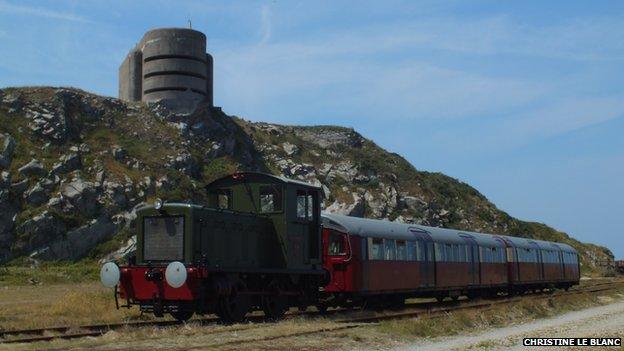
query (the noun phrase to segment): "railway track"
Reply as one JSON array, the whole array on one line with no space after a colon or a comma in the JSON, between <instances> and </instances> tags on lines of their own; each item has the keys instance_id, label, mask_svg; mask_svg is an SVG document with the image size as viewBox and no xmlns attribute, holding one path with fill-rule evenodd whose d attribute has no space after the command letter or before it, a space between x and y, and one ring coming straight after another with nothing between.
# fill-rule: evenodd
<instances>
[{"instance_id":1,"label":"railway track","mask_svg":"<svg viewBox=\"0 0 624 351\"><path fill-rule=\"evenodd\" d=\"M516 302L521 300L530 299L546 299L563 296L612 290L620 285L624 284L624 281L608 282L597 284L587 287L582 287L565 292L560 292L512 297L508 297L474 303L460 303L450 307L421 309L412 311L373 316L355 317L336 321L341 324L334 327L328 327L273 336L268 336L263 338L241 339L215 344L209 345L211 347L221 347L231 345L237 345L254 342L263 342L295 337L341 331L362 327L374 323L391 320L396 320L413 318L428 319L443 316L460 310L479 309L485 310L501 304ZM206 347L206 345L194 347L186 347L185 350L202 349Z\"/></svg>"},{"instance_id":2,"label":"railway track","mask_svg":"<svg viewBox=\"0 0 624 351\"><path fill-rule=\"evenodd\" d=\"M624 280L598 283L588 286L582 286L566 291L527 295L521 296L502 296L497 298L485 300L460 300L456 302L447 301L441 302L422 302L406 304L404 311L400 312L369 316L355 316L343 319L337 319L338 326L299 332L250 340L248 341L265 341L356 328L372 323L390 320L413 318L432 318L459 310L476 309L487 309L502 304L528 299L541 299L585 293L592 293L611 290L624 284ZM58 339L70 339L100 336L109 331L127 328L160 327L181 325L185 323L172 320L164 321L142 321L74 326L65 326L30 329L0 331L0 343L29 343L47 341ZM225 329L216 333L234 332L263 327L261 323L256 323ZM219 318L204 318L188 321L202 325L217 324ZM296 312L288 314L287 318L304 315L319 316L318 312ZM251 316L247 319L251 322L260 322L266 321L263 316ZM213 346L224 346L247 341L244 340L224 342ZM349 310L339 310L328 311L332 314L338 314Z\"/></svg>"}]
</instances>

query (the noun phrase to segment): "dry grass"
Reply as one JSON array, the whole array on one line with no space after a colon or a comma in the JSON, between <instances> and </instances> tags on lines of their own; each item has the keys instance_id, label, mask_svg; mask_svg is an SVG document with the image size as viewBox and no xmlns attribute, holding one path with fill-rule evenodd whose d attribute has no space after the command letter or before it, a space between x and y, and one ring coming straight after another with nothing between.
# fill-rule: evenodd
<instances>
[{"instance_id":1,"label":"dry grass","mask_svg":"<svg viewBox=\"0 0 624 351\"><path fill-rule=\"evenodd\" d=\"M124 309L116 310L111 289L106 289L98 283L91 283L50 285L28 286L8 286L0 288L0 326L5 329L19 329L36 328L63 325L78 325L113 322L117 322L142 318L136 308L130 310Z\"/></svg>"},{"instance_id":2,"label":"dry grass","mask_svg":"<svg viewBox=\"0 0 624 351\"><path fill-rule=\"evenodd\" d=\"M274 350L326 350L387 349L424 339L514 324L596 305L610 303L623 298L624 288L618 291L553 297L549 299L524 300L508 305L500 305L488 310L474 311L467 310L448 314L440 318L390 321L350 329L265 340L274 336L281 336L326 328L333 329L344 325L327 318L294 318L277 323L257 324L241 324L229 326L189 324L182 326L162 328L149 327L108 332L103 337L72 340L57 340L50 342L25 345L5 345L16 350L58 349L121 350L142 350L146 349L163 350L228 350L251 349ZM111 293L94 282L74 285L21 286L0 289L0 324L16 328L66 324L82 324L118 321L140 317L136 309L116 311ZM336 318L346 318L342 314ZM483 348L490 346L484 343Z\"/></svg>"},{"instance_id":3,"label":"dry grass","mask_svg":"<svg viewBox=\"0 0 624 351\"><path fill-rule=\"evenodd\" d=\"M446 315L428 319L399 320L382 322L376 328L383 333L396 338L427 338L452 335L467 331L482 330L486 328L507 326L519 322L526 322L592 306L607 304L613 302L615 298L621 299L624 287L617 290L599 295L587 293L554 297L542 299L526 299L510 304L499 305L485 310L465 310L446 314Z\"/></svg>"}]
</instances>

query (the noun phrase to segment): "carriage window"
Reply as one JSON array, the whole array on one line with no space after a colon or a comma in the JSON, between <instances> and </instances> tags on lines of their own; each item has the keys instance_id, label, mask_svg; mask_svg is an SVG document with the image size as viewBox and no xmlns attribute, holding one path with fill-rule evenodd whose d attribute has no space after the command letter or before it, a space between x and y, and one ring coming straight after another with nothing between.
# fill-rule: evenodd
<instances>
[{"instance_id":1,"label":"carriage window","mask_svg":"<svg viewBox=\"0 0 624 351\"><path fill-rule=\"evenodd\" d=\"M467 257L466 252L466 246L464 245L459 245L459 259L458 257L459 262L467 262L466 257Z\"/></svg>"},{"instance_id":2,"label":"carriage window","mask_svg":"<svg viewBox=\"0 0 624 351\"><path fill-rule=\"evenodd\" d=\"M260 189L260 208L262 213L278 212L282 210L282 202L281 189L276 186L261 186Z\"/></svg>"},{"instance_id":3,"label":"carriage window","mask_svg":"<svg viewBox=\"0 0 624 351\"><path fill-rule=\"evenodd\" d=\"M444 262L446 259L445 254L445 250L443 245L436 243L435 244L435 251L436 261L439 262Z\"/></svg>"},{"instance_id":4,"label":"carriage window","mask_svg":"<svg viewBox=\"0 0 624 351\"><path fill-rule=\"evenodd\" d=\"M224 209L232 209L232 193L231 189L219 189L216 191L217 197L217 208Z\"/></svg>"},{"instance_id":5,"label":"carriage window","mask_svg":"<svg viewBox=\"0 0 624 351\"><path fill-rule=\"evenodd\" d=\"M396 242L393 240L385 240L385 247L386 251L385 258L387 260L395 260L396 258Z\"/></svg>"},{"instance_id":6,"label":"carriage window","mask_svg":"<svg viewBox=\"0 0 624 351\"><path fill-rule=\"evenodd\" d=\"M459 245L453 245L453 261L457 262L461 262L460 260Z\"/></svg>"},{"instance_id":7,"label":"carriage window","mask_svg":"<svg viewBox=\"0 0 624 351\"><path fill-rule=\"evenodd\" d=\"M410 261L415 261L417 260L416 253L416 249L417 243L412 241L408 241L407 244L407 260Z\"/></svg>"},{"instance_id":8,"label":"carriage window","mask_svg":"<svg viewBox=\"0 0 624 351\"><path fill-rule=\"evenodd\" d=\"M492 256L492 262L496 262L494 263L500 262L499 251L496 247L492 247L494 248L491 248Z\"/></svg>"},{"instance_id":9,"label":"carriage window","mask_svg":"<svg viewBox=\"0 0 624 351\"><path fill-rule=\"evenodd\" d=\"M445 244L445 261L449 262L453 262L454 261L453 254L452 245L448 244Z\"/></svg>"},{"instance_id":10,"label":"carriage window","mask_svg":"<svg viewBox=\"0 0 624 351\"><path fill-rule=\"evenodd\" d=\"M407 251L406 242L404 241L397 241L396 244L396 252L397 254L396 259L399 260L406 260L407 258Z\"/></svg>"},{"instance_id":11,"label":"carriage window","mask_svg":"<svg viewBox=\"0 0 624 351\"><path fill-rule=\"evenodd\" d=\"M424 242L418 241L415 244L415 251L416 255L415 259L418 261L423 261L425 260L424 255Z\"/></svg>"},{"instance_id":12,"label":"carriage window","mask_svg":"<svg viewBox=\"0 0 624 351\"><path fill-rule=\"evenodd\" d=\"M344 239L343 235L342 235L335 233L331 233L329 236L329 243L328 254L331 255L345 255L346 253Z\"/></svg>"},{"instance_id":13,"label":"carriage window","mask_svg":"<svg viewBox=\"0 0 624 351\"><path fill-rule=\"evenodd\" d=\"M507 252L507 260L510 262L514 261L514 259L513 248L508 247L506 250Z\"/></svg>"},{"instance_id":14,"label":"carriage window","mask_svg":"<svg viewBox=\"0 0 624 351\"><path fill-rule=\"evenodd\" d=\"M373 260L380 260L384 259L383 240L381 239L372 239L372 244L371 248L372 252L372 256L371 254Z\"/></svg>"}]
</instances>

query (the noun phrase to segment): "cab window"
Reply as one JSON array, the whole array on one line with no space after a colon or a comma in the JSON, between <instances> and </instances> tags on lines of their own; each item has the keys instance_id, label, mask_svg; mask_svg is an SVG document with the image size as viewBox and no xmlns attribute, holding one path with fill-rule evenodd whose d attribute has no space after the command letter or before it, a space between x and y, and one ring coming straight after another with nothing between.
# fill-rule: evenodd
<instances>
[{"instance_id":1,"label":"cab window","mask_svg":"<svg viewBox=\"0 0 624 351\"><path fill-rule=\"evenodd\" d=\"M315 209L317 205L317 199L316 192L312 191L308 192L302 190L298 190L296 194L296 209L297 219L301 221L315 221Z\"/></svg>"},{"instance_id":2,"label":"cab window","mask_svg":"<svg viewBox=\"0 0 624 351\"><path fill-rule=\"evenodd\" d=\"M346 251L344 239L343 235L335 233L331 233L329 236L328 254L331 255L345 255Z\"/></svg>"},{"instance_id":3,"label":"cab window","mask_svg":"<svg viewBox=\"0 0 624 351\"><path fill-rule=\"evenodd\" d=\"M307 208L306 210L307 194L303 191L297 191L297 218L300 220L305 220L306 218Z\"/></svg>"},{"instance_id":4,"label":"cab window","mask_svg":"<svg viewBox=\"0 0 624 351\"><path fill-rule=\"evenodd\" d=\"M282 195L281 188L274 186L260 186L260 209L262 213L278 212L282 211Z\"/></svg>"},{"instance_id":5,"label":"cab window","mask_svg":"<svg viewBox=\"0 0 624 351\"><path fill-rule=\"evenodd\" d=\"M216 191L217 197L217 208L224 209L232 209L232 193L231 189L219 189Z\"/></svg>"}]
</instances>

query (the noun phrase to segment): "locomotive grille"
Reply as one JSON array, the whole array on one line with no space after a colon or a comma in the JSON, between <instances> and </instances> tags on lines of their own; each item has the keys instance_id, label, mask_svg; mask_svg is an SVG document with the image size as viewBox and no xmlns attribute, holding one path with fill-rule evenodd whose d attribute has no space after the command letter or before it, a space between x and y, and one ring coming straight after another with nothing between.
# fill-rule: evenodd
<instances>
[{"instance_id":1,"label":"locomotive grille","mask_svg":"<svg viewBox=\"0 0 624 351\"><path fill-rule=\"evenodd\" d=\"M168 261L183 260L184 256L184 216L170 216L168 217L145 217L143 226L144 240L144 245L143 256L145 261Z\"/></svg>"}]
</instances>

